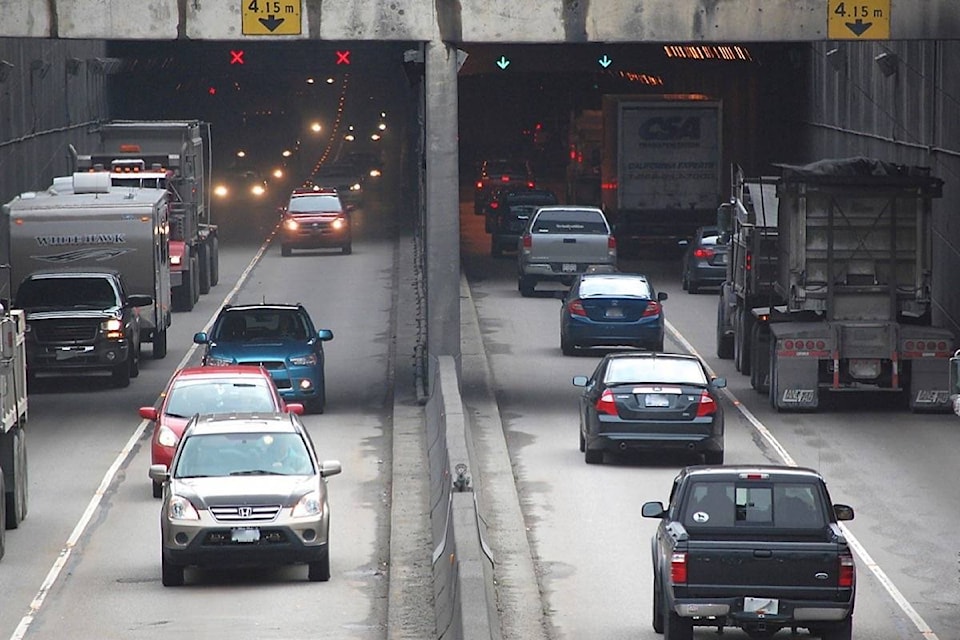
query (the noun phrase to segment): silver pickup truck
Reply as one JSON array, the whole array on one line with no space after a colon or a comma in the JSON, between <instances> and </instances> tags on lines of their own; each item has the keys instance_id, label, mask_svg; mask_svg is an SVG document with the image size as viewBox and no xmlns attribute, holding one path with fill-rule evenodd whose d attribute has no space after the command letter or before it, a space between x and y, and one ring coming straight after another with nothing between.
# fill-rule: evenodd
<instances>
[{"instance_id":1,"label":"silver pickup truck","mask_svg":"<svg viewBox=\"0 0 960 640\"><path fill-rule=\"evenodd\" d=\"M574 205L551 205L538 208L531 217L519 241L518 254L518 289L524 297L531 296L537 283L543 281L552 281L570 284L576 276L587 271L593 265L616 268L617 262L616 242L610 226L600 208Z\"/></svg>"}]
</instances>

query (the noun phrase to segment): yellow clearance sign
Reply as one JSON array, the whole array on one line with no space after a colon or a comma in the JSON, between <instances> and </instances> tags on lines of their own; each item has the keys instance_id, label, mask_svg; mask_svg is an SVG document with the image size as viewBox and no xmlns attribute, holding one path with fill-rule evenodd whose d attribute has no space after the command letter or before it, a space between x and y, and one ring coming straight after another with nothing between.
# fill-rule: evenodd
<instances>
[{"instance_id":1,"label":"yellow clearance sign","mask_svg":"<svg viewBox=\"0 0 960 640\"><path fill-rule=\"evenodd\" d=\"M241 0L242 14L242 35L301 35L301 0Z\"/></svg>"},{"instance_id":2,"label":"yellow clearance sign","mask_svg":"<svg viewBox=\"0 0 960 640\"><path fill-rule=\"evenodd\" d=\"M890 14L891 0L861 0L857 1L839 0L828 0L828 38L832 40L850 39L855 40L890 40Z\"/></svg>"}]
</instances>

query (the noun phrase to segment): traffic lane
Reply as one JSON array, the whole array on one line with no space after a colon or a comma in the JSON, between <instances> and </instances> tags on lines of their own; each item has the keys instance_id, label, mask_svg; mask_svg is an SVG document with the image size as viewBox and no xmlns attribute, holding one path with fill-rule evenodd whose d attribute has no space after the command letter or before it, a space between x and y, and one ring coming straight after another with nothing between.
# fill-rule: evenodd
<instances>
[{"instance_id":1,"label":"traffic lane","mask_svg":"<svg viewBox=\"0 0 960 640\"><path fill-rule=\"evenodd\" d=\"M239 298L293 298L304 302L319 326L333 327L336 337L327 350L328 412L304 418L316 440L322 458L339 458L345 471L330 480L332 519L331 566L334 578L327 584L306 583L304 567L248 572L188 572L188 580L199 577L200 581L182 589L164 589L159 582L158 502L150 498L146 469L150 460L146 443L124 470L123 477L107 496L109 509L99 514L95 534L85 539L71 560L68 579L55 585L56 598L48 600L34 624L29 637L63 637L67 620L71 637L98 637L142 629L145 635L165 636L173 627L194 637L196 629L219 629L207 637L287 637L321 633L335 637L382 638L386 587L383 572L387 536L384 494L388 464L384 444L386 356L375 352L387 342L375 337L390 334L385 321L389 308L390 288L378 282L391 268L393 244L374 243L355 256L317 256L313 259L281 259L278 247L271 247L240 293ZM90 621L88 630L76 627L78 618ZM204 600L190 596L203 588ZM347 295L358 290L366 291L365 297ZM175 598L175 615L171 615L170 598ZM325 590L304 595L303 588ZM118 589L117 583L139 585ZM330 298L338 304L322 304Z\"/></svg>"},{"instance_id":2,"label":"traffic lane","mask_svg":"<svg viewBox=\"0 0 960 640\"><path fill-rule=\"evenodd\" d=\"M125 389L115 389L105 376L39 378L37 385L31 387L28 399L29 415L27 429L29 510L27 517L17 530L7 531L7 553L0 563L0 590L4 595L0 615L0 637L8 637L18 625L67 542L111 465L127 445L138 424L137 408L154 402L172 373L188 352L194 331L199 330L212 310L219 306L223 293L236 280L253 255L252 251L223 246L220 257L221 282L208 296L202 296L191 313L174 313L168 336L168 355L159 361L151 358L151 345L144 344L140 375Z\"/></svg>"},{"instance_id":3,"label":"traffic lane","mask_svg":"<svg viewBox=\"0 0 960 640\"><path fill-rule=\"evenodd\" d=\"M486 246L481 227L470 214L461 215L465 267L480 315L481 330L497 383L497 395L518 480L524 512L531 525L531 539L544 576L545 609L554 628L554 637L635 637L637 628L655 638L650 622L650 569L648 541L655 523L635 523L640 504L646 499L666 500L674 473L685 461L674 461L661 469L655 459L634 457L619 460L635 483L608 478L608 467L559 466L562 458L582 462L582 455L574 448L577 428L576 390L567 398L558 392L574 373L565 362L589 359L589 365L575 373L590 373L596 358L562 358L559 351L559 302L540 299L519 300L515 287L515 265L509 260L491 260L481 249ZM702 298L706 305L690 305L679 287L679 267L670 251L658 261L626 262L621 269L648 273L656 285L671 295L665 304L668 319L685 319L700 345L713 338L716 297L706 294L689 298ZM880 584L862 568L856 629L859 637L912 637L909 620L894 607ZM769 445L758 437L752 425L727 403L727 460L732 463L776 459ZM597 549L609 550L615 559L596 568ZM651 495L632 495L635 486L650 487ZM628 549L633 555L631 561L616 553ZM608 499L613 502L598 509L597 502ZM698 638L712 632L706 628L698 631ZM669 337L670 349L679 346ZM611 524L603 529L604 515ZM566 404L568 411L555 409ZM617 570L627 564L630 570Z\"/></svg>"},{"instance_id":4,"label":"traffic lane","mask_svg":"<svg viewBox=\"0 0 960 640\"><path fill-rule=\"evenodd\" d=\"M798 464L819 469L827 479L834 501L852 504L857 518L847 525L875 562L939 638L960 638L960 626L953 609L960 600L960 582L955 561L958 553L956 532L960 526L960 498L954 489L960 479L954 452L960 449L960 419L951 414L913 414L906 408L905 400L894 394L852 393L829 397L828 407L815 413L776 413L765 398L750 387L749 378L736 371L732 362L715 357L715 321L718 296L677 293L668 299L667 318L699 350L718 374L727 377L730 389L771 432ZM862 580L871 571L860 561L859 572ZM681 308L683 313L671 313L672 308ZM916 625L909 625L917 635ZM864 621L858 614L858 625Z\"/></svg>"}]
</instances>

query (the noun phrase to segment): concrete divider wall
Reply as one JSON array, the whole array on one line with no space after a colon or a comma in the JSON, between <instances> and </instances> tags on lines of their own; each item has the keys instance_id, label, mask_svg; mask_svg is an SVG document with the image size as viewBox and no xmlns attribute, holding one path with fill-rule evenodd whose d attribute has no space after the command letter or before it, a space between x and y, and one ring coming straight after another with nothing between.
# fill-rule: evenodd
<instances>
[{"instance_id":1,"label":"concrete divider wall","mask_svg":"<svg viewBox=\"0 0 960 640\"><path fill-rule=\"evenodd\" d=\"M435 547L432 555L435 605L438 638L446 640L500 640L500 628L494 588L493 565L482 541L483 526L479 516L470 470L479 468L471 463L471 439L464 413L455 361L451 356L442 356L437 359L425 414L429 474L431 535Z\"/></svg>"}]
</instances>

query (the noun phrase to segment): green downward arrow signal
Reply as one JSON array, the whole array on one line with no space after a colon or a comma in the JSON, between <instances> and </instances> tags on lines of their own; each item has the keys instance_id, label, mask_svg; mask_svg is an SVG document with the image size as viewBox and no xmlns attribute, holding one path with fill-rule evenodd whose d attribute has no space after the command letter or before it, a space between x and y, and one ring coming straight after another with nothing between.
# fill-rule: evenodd
<instances>
[{"instance_id":1,"label":"green downward arrow signal","mask_svg":"<svg viewBox=\"0 0 960 640\"><path fill-rule=\"evenodd\" d=\"M509 66L510 62L505 56L501 55L501 57L495 62L503 71Z\"/></svg>"}]
</instances>

